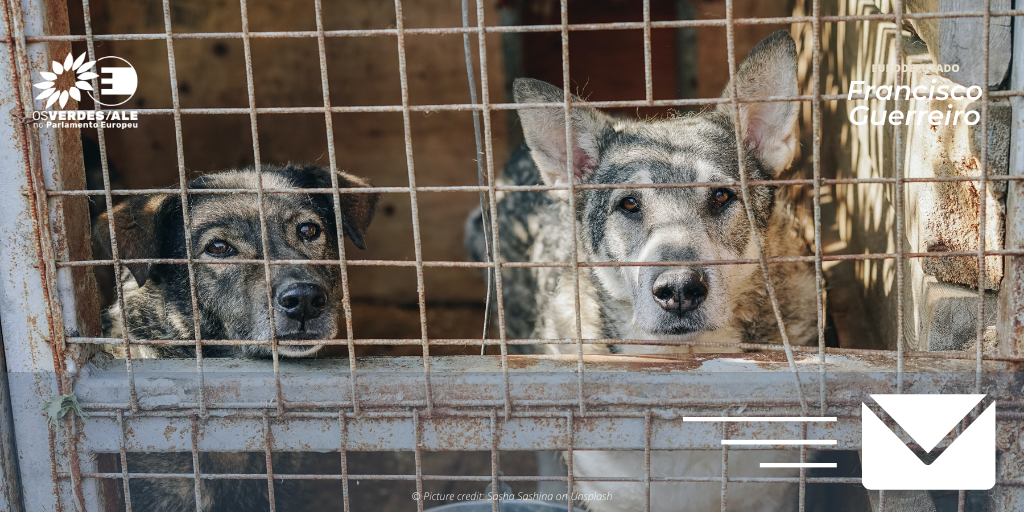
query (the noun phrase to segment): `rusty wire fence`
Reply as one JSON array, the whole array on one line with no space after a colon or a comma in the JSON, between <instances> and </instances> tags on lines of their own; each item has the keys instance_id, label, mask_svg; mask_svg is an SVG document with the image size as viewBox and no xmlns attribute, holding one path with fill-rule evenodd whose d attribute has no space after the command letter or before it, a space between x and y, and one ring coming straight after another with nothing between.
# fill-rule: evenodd
<instances>
[{"instance_id":1,"label":"rusty wire fence","mask_svg":"<svg viewBox=\"0 0 1024 512\"><path fill-rule=\"evenodd\" d=\"M405 29L401 1L395 1L395 28L375 30L325 30L320 0L315 1L316 31L249 32L246 0L241 0L241 33L175 33L169 0L163 0L164 33L93 35L89 2L83 1L86 35L75 37L51 28L61 9L58 2L1 0L5 77L0 81L1 139L15 142L0 153L5 178L3 331L13 425L0 421L4 470L19 469L21 488L4 487L0 510L101 510L119 506L132 510L130 479L182 479L194 482L196 508L203 509L203 480L252 479L267 481L270 510L275 510L275 480L337 480L348 512L351 481L412 481L420 494L428 481L468 481L499 486L499 450L568 450L566 475L502 476L504 482L631 482L643 487L643 510L664 510L651 484L709 483L721 486L721 511L727 510L730 486L754 483L798 486L801 511L807 484L860 484L860 477L809 476L806 466L786 477L729 476L730 439L778 437L836 440L828 449L859 450L859 403L871 393L987 392L998 401L1000 463L996 489L988 495L992 511L1024 508L1024 456L1018 436L1024 419L1020 391L994 376L1016 371L1021 357L985 355L980 341L973 352L916 352L907 350L899 328L894 351L826 348L822 262L893 259L900 284L908 258L977 258L979 267L977 340L984 339L986 256L1024 257L1021 247L985 248L986 201L979 201L979 250L969 252L917 253L898 248L888 253L825 255L822 250L820 204L822 186L880 184L893 186L896 239L904 239L903 186L915 182L956 181L974 182L983 195L992 181L1021 182L1021 175L987 175L987 143L983 143L978 177L906 178L899 158L890 177L824 179L821 174L821 103L846 98L819 92L822 25L857 21L902 22L912 18L972 17L984 19L986 41L991 18L1023 16L1024 11L992 11L987 4L962 13L904 13L899 1L892 14L822 16L815 1L812 16L734 19L731 1L722 20L651 21L649 2L643 1L643 23L568 24L568 0L560 2L561 25L501 26L486 18L483 0L475 2L476 27L464 11L462 28ZM764 181L746 179L742 145L737 146L742 179L734 183L670 183L656 187L739 187L745 199L751 186L813 187L814 255L771 259L757 239L758 257L749 259L650 263L501 261L496 208L498 193L567 190L571 209L575 191L631 186L586 184L513 186L496 182L491 112L527 107L562 109L566 115L567 147L572 147L569 111L579 107L683 107L782 101L811 103L813 150L810 178ZM190 194L254 194L259 199L263 254L269 254L264 198L270 194L328 193L337 209L343 193L408 193L416 253L414 261L349 260L341 243L339 260L270 260L197 261L187 243L185 259L127 259L120 255L111 216L112 258L99 261L74 237L74 215L83 213L73 198L101 196L109 206L117 196L178 193L188 233ZM173 116L179 180L177 189L116 190L111 187L102 127L98 128L104 189L88 191L71 177L75 156L62 136L33 124L32 70L47 68L51 45L84 40L92 57L98 42L123 40L166 40L173 109L137 109L144 116ZM761 382L716 379L703 363L736 360L734 356L662 357L584 355L584 344L653 344L652 340L586 339L580 334L579 274L600 266L759 265L779 321L783 345L672 341L670 345L747 350L746 365L727 366L731 371L756 373ZM333 185L325 189L188 190L180 119L194 114L248 114L257 172L261 166L258 114L324 113L331 170L338 170L332 113L397 112L403 114L408 186L349 190ZM652 83L651 30L711 26L726 28L730 78L736 73L735 26L809 23L813 32L812 92L794 97L741 98L735 86L720 98L654 100ZM268 284L275 265L338 265L342 277L345 338L240 340L202 338L194 268L218 263L261 265ZM98 314L79 282L84 268L158 263L188 266L194 339L154 340L80 335ZM560 32L564 102L526 105L494 102L488 92L487 33ZM570 31L643 30L646 98L626 101L574 101L569 93ZM506 336L501 269L558 267L571 268L576 296L576 335L570 339L513 339ZM329 97L326 39L386 35L397 39L402 104L383 106L337 106ZM354 336L347 275L363 266L402 266L416 269L420 339L359 339ZM478 186L417 187L410 126L412 112L472 111L481 166ZM435 267L472 267L490 271L498 337L476 339L429 338L423 271ZM242 39L249 108L180 108L174 42L184 39ZM314 38L318 44L324 107L256 107L250 40L261 38ZM488 262L426 261L422 253L417 196L438 192L479 192L490 238ZM409 99L404 37L414 34L450 34L464 37L471 96L465 104L411 105ZM817 345L800 347L789 343L768 273L769 265L783 262L813 262L817 280ZM423 357L296 361L280 358L279 346L341 345L352 354L365 345L420 345ZM574 472L573 450L634 450L646 454L644 471L634 476L581 476ZM651 469L651 453L674 449L721 450L721 473L702 476L659 475ZM492 471L486 476L423 474L423 451L489 451ZM352 474L346 462L350 451L411 451L416 455L414 475ZM331 452L339 454L337 474L275 474L271 452ZM200 465L200 454L211 452L265 452L266 474L209 472ZM191 473L159 474L130 471L128 452L190 452ZM203 359L204 345L269 345L273 362ZM52 430L38 407L42 399L75 393L85 414L70 414ZM195 361L132 359L132 346L183 345L196 347ZM548 358L508 355L510 345L568 344L577 355ZM431 356L432 346L471 345L498 347L501 356ZM981 107L982 138L987 137L988 100L1023 96L1020 91L983 91ZM103 344L123 346L124 360L90 360ZM114 272L121 325L126 325L121 272ZM100 454L115 454L119 470L101 469ZM902 325L904 289L898 285L897 324ZM470 38L477 38L479 68L473 69ZM807 445L792 448L800 463L808 462ZM118 483L120 503L101 482ZM874 505L885 510L887 493L880 492ZM428 505L422 498L409 503L422 511ZM987 77L988 45L981 49ZM962 490L956 504L964 511L966 499ZM904 143L896 130L897 154ZM265 298L274 309L270 285Z\"/></svg>"}]
</instances>

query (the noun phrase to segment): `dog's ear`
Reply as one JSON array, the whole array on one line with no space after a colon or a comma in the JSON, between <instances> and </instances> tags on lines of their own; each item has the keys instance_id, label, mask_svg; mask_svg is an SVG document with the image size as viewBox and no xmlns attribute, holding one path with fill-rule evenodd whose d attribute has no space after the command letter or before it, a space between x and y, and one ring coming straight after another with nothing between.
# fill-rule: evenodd
<instances>
[{"instance_id":1,"label":"dog's ear","mask_svg":"<svg viewBox=\"0 0 1024 512\"><path fill-rule=\"evenodd\" d=\"M365 235L375 213L375 209L380 197L380 193L339 193L343 231L358 249L365 249ZM292 172L292 179L296 179L300 188L332 188L331 178L329 169L312 164L289 164L285 170ZM336 174L339 188L364 188L373 186L369 180L340 171ZM333 209L333 199L326 205L328 209Z\"/></svg>"},{"instance_id":2,"label":"dog's ear","mask_svg":"<svg viewBox=\"0 0 1024 512\"><path fill-rule=\"evenodd\" d=\"M521 108L517 110L523 128L525 139L544 182L549 185L567 183L566 124L564 110L560 108ZM577 182L586 182L598 164L605 135L613 129L608 116L594 109L581 107L571 109L571 124L574 147L572 151L573 159L573 172ZM519 78L514 81L514 98L517 103L564 103L563 90L544 82L531 79ZM574 96L573 101L583 101Z\"/></svg>"},{"instance_id":3,"label":"dog's ear","mask_svg":"<svg viewBox=\"0 0 1024 512\"><path fill-rule=\"evenodd\" d=\"M794 157L798 138L797 121L800 103L782 100L782 102L739 103L740 131L746 145L775 176L790 166ZM734 78L739 98L760 98L772 96L794 97L798 95L797 76L797 57L795 43L791 36L784 30L772 34L757 45L738 68ZM735 107L730 103L721 103L716 109L735 123ZM729 82L721 97L731 98L733 82Z\"/></svg>"},{"instance_id":4,"label":"dog's ear","mask_svg":"<svg viewBox=\"0 0 1024 512\"><path fill-rule=\"evenodd\" d=\"M177 200L178 196L165 194L129 196L115 205L112 212L119 258L132 259L157 258L161 256L161 251L174 211L179 211ZM108 211L97 217L93 231L94 237L101 247L112 257L111 236L109 230ZM152 263L132 263L126 265L139 287L143 286L149 278L152 268Z\"/></svg>"},{"instance_id":5,"label":"dog's ear","mask_svg":"<svg viewBox=\"0 0 1024 512\"><path fill-rule=\"evenodd\" d=\"M365 249L364 237L374 216L376 207L381 195L377 193L353 193L349 194L339 194L343 226L343 230L357 248ZM339 188L363 188L373 186L368 180L340 171L337 173Z\"/></svg>"}]
</instances>

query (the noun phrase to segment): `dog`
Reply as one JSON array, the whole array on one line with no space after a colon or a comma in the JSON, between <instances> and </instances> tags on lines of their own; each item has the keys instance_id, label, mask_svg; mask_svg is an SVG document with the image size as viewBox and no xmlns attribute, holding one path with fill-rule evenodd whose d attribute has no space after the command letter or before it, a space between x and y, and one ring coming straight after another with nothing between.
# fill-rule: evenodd
<instances>
[{"instance_id":1,"label":"dog","mask_svg":"<svg viewBox=\"0 0 1024 512\"><path fill-rule=\"evenodd\" d=\"M189 190L248 189L254 193L230 194L189 194L189 209L197 302L203 339L267 340L271 338L265 273L263 264L211 264L239 259L263 259L256 170L244 169L206 175L189 182ZM129 263L122 277L124 304L130 338L153 340L195 339L188 266L182 264ZM339 323L340 270L338 265L270 265L274 322L278 339L319 339L336 337ZM337 229L332 193L264 194L267 243L270 259L338 259ZM177 193L151 196L131 196L112 210L120 259L186 259L184 219L180 197ZM373 217L379 194L339 193L343 234L362 250L365 234ZM332 188L328 170L314 165L289 165L284 167L263 166L263 188ZM204 346L203 355L211 357L267 357L272 353L268 343L238 346ZM146 345L138 347L141 357L195 357L195 346ZM115 304L103 313L103 329L106 337L122 337L119 306ZM109 254L111 241L106 213L95 223L95 237ZM278 353L289 358L315 355L323 346L304 347L280 345ZM369 187L369 182L346 173L337 173L338 188Z\"/></svg>"},{"instance_id":2,"label":"dog","mask_svg":"<svg viewBox=\"0 0 1024 512\"><path fill-rule=\"evenodd\" d=\"M811 253L788 206L773 186L750 186L746 206L738 183L740 176L734 127L739 123L748 180L773 180L791 165L796 151L799 104L791 102L740 103L738 119L730 102L700 114L642 121L613 118L593 108L572 108L570 122L574 146L567 153L565 113L561 108L518 108L527 148L513 155L502 181L520 185L567 185L570 163L575 184L644 184L722 182L721 186L678 188L607 188L576 191L572 210L567 192L505 192L496 204L501 258L508 261L571 262L574 217L579 261L592 262L688 262L758 258L755 233L768 257L804 256ZM781 343L781 335L759 265L685 265L675 266L579 267L579 300L583 339L684 340L736 343ZM571 268L515 268L503 271L504 303L508 338L570 339L576 337L575 287ZM797 96L797 53L792 37L780 30L757 45L739 67L734 80L740 97ZM804 345L817 341L816 275L811 263L770 263L770 274L790 343ZM720 510L721 485L717 483L653 483L651 505L655 512ZM795 509L795 485L746 483L729 487L730 510L767 511ZM578 451L573 453L575 476L644 476L644 453ZM576 482L578 492L611 494L612 500L589 502L592 512L643 510L645 497L642 483ZM659 451L651 454L652 475L680 475L687 470L708 472L721 467L721 451ZM563 91L542 81L520 78L513 83L516 103L563 103ZM701 348L676 345L586 345L585 353L730 352L728 347ZM736 465L757 468L756 461L792 460L793 452L735 451L729 457ZM483 234L478 211L467 222L467 247L471 258L483 261ZM555 344L543 346L551 353L576 353L576 345ZM745 206L753 212L753 227L746 214ZM731 97L731 82L722 97Z\"/></svg>"},{"instance_id":3,"label":"dog","mask_svg":"<svg viewBox=\"0 0 1024 512\"><path fill-rule=\"evenodd\" d=\"M268 306L264 264L212 264L236 259L263 260L264 252L257 189L259 176L253 168L204 175L188 183L188 190L247 189L253 193L192 193L187 196L195 290L202 339L264 340L259 344L236 346L203 346L203 357L269 358L272 313L277 339L327 339L336 337L343 312L338 311L342 293L339 265L270 265L273 309ZM195 335L188 265L182 264L127 263L122 274L124 313L130 338L148 340L189 340ZM266 193L264 199L267 256L271 259L312 260L338 260L340 243L333 193ZM131 196L111 209L119 257L125 259L186 259L185 218L179 194L170 193L147 196ZM194 484L190 479L131 479L130 484L133 510L171 512L196 511ZM268 509L268 490L265 480L202 480L202 512ZM262 186L267 189L332 188L331 171L314 165L262 166ZM339 193L341 232L361 250L380 194L366 193ZM191 453L130 453L127 460L131 472L156 473L193 473ZM204 472L265 473L264 453L202 453L199 464ZM143 345L133 348L133 357L196 357L194 344L177 345ZM102 312L104 337L122 338L120 307L116 304ZM293 473L302 463L302 453L274 454L274 472ZM322 346L278 346L278 354L284 357L307 357L316 354ZM105 212L94 226L95 239L109 252L111 247L108 218ZM335 174L340 189L370 187L368 181L346 173ZM276 501L287 508L296 492L294 484L277 484Z\"/></svg>"}]
</instances>

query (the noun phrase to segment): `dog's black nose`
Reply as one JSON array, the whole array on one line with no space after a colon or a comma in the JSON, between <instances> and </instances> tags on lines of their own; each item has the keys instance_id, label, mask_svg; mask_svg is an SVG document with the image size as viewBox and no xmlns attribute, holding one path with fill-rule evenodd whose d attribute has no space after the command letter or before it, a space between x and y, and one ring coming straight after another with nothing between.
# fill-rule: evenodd
<instances>
[{"instance_id":1,"label":"dog's black nose","mask_svg":"<svg viewBox=\"0 0 1024 512\"><path fill-rule=\"evenodd\" d=\"M681 313L692 310L699 306L707 296L708 289L700 273L690 270L684 271L666 271L657 278L652 288L654 298L661 308L668 312Z\"/></svg>"},{"instance_id":2,"label":"dog's black nose","mask_svg":"<svg viewBox=\"0 0 1024 512\"><path fill-rule=\"evenodd\" d=\"M306 320L318 317L324 310L328 299L326 290L317 284L307 283L300 283L289 286L278 293L277 301L288 317L298 320Z\"/></svg>"}]
</instances>

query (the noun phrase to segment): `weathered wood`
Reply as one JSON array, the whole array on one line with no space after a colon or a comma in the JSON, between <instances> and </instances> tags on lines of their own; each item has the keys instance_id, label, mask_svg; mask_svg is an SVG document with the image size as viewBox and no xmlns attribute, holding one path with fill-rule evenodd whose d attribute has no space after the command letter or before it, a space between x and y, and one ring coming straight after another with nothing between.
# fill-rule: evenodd
<instances>
[{"instance_id":1,"label":"weathered wood","mask_svg":"<svg viewBox=\"0 0 1024 512\"><path fill-rule=\"evenodd\" d=\"M1004 271L1005 275L999 298L998 349L1003 356L1019 356L1024 354L1024 257L1006 257ZM1008 248L1020 248L1024 246L1024 182L1009 182L1006 207L1007 219L1005 230L1005 243ZM1024 100L1018 97L1013 99L1012 126L1009 173L1014 176L1024 176L1024 134L1020 133L1024 125ZM1015 45L1014 64L1010 87L1015 91L1024 88L1024 39L1018 37ZM1024 19L1017 17L1015 21L1017 34L1024 34ZM1024 501L1019 495L1017 500Z\"/></svg>"},{"instance_id":2,"label":"weathered wood","mask_svg":"<svg viewBox=\"0 0 1024 512\"><path fill-rule=\"evenodd\" d=\"M936 508L929 491L887 491L885 494L885 511L914 512L935 512ZM868 491L869 499L871 503L872 511L879 512L880 502L880 496L878 491Z\"/></svg>"},{"instance_id":3,"label":"weathered wood","mask_svg":"<svg viewBox=\"0 0 1024 512\"><path fill-rule=\"evenodd\" d=\"M983 19L979 17L962 17L958 18L937 18L911 19L907 21L927 45L933 62L944 65L958 66L959 71L942 72L943 76L963 85L997 86L1005 79L1009 66L1011 51L1010 17L990 17L989 52L989 62L988 79L984 80L983 44ZM933 12L948 13L981 11L985 6L976 0L905 0L906 12L914 13ZM991 11L1010 10L1010 0L991 0Z\"/></svg>"},{"instance_id":4,"label":"weathered wood","mask_svg":"<svg viewBox=\"0 0 1024 512\"><path fill-rule=\"evenodd\" d=\"M682 27L677 29L675 34L676 86L676 93L678 98L698 98L698 80L699 66L698 57L699 41L696 27ZM681 20L691 20L696 19L696 10L691 2L683 0L676 0L676 19Z\"/></svg>"},{"instance_id":5,"label":"weathered wood","mask_svg":"<svg viewBox=\"0 0 1024 512\"><path fill-rule=\"evenodd\" d=\"M903 237L897 238L895 188L887 184L836 185L833 192L835 200L822 203L823 226L834 223L838 231L830 249L850 253L894 253L900 246L904 252L975 251L978 247L979 200L986 201L986 249L1002 249L1005 218L1006 182L990 181L982 199L976 182L909 183L904 186ZM822 173L824 177L857 178L894 177L898 158L906 178L977 176L981 171L982 124L971 126L889 125L854 125L849 117L854 107L866 106L875 111L980 110L980 103L930 100L894 101L842 100L823 104L821 137ZM896 282L896 259L856 261L852 263L870 320L884 344L894 349L898 331L903 333L906 349L931 350L942 348L969 349L977 337L977 257L951 258L904 258L903 283ZM898 43L903 53L902 64L927 66L935 63L929 47L891 23L852 22L842 31L822 26L821 93L848 94L852 80L876 87L895 83L892 69L883 71L877 66L894 65ZM988 175L1007 173L1010 109L1006 103L988 104ZM890 2L831 2L821 3L822 15L891 13ZM957 78L923 73L921 67L903 73L903 84L915 85L934 80L949 85ZM999 289L1003 271L1002 257L987 257L985 287L991 290ZM812 40L809 26L793 27L804 43L804 52L809 59ZM993 326L996 307L990 291L986 306L986 327ZM902 324L897 323L898 285L903 287ZM955 9L937 2L935 8L977 12L978 5ZM1005 340L1007 334L988 329L985 336ZM794 11L795 15L810 13L810 1ZM980 41L969 50L980 58ZM929 9L918 1L914 13ZM809 75L805 77L805 93L810 93ZM1014 243L1007 234L1006 247L1014 247ZM1015 311L1012 306L1002 305L1002 311ZM898 149L895 143L898 132L902 142ZM993 64L1000 53L992 51ZM986 339L985 350L993 350Z\"/></svg>"},{"instance_id":6,"label":"weathered wood","mask_svg":"<svg viewBox=\"0 0 1024 512\"><path fill-rule=\"evenodd\" d=\"M913 252L962 252L977 251L979 247L980 193L978 182L950 182L912 183L905 188L906 196L904 211L909 250ZM959 123L931 125L927 122L917 123L902 127L905 135L905 177L911 178L977 177L981 174L982 150L982 123L968 126L961 115ZM989 176L1006 174L1009 142L1009 102L990 102L988 110L988 139L987 172ZM912 262L922 266L924 275L933 275L941 281L959 284L976 289L978 285L978 259L974 257L955 258L929 258ZM985 249L1002 249L1006 182L988 182L984 199L986 210ZM900 101L899 109L905 112L916 111L918 116L931 111L948 112L977 112L980 120L980 101L945 99ZM904 73L905 81L913 87L954 87L956 83L938 75L915 73ZM998 289L1003 273L1001 256L986 257L985 288ZM933 63L925 54L906 59L911 63L928 65Z\"/></svg>"},{"instance_id":7,"label":"weathered wood","mask_svg":"<svg viewBox=\"0 0 1024 512\"><path fill-rule=\"evenodd\" d=\"M907 289L913 298L907 305L905 311L907 337L911 340L910 345L933 351L970 350L975 346L977 335L977 308L978 294L975 288L939 281L933 276L923 274L922 266L914 260L908 264L909 284ZM988 291L985 300L985 323L986 327L983 351L986 355L994 355L995 325L997 313L997 293Z\"/></svg>"},{"instance_id":8,"label":"weathered wood","mask_svg":"<svg viewBox=\"0 0 1024 512\"><path fill-rule=\"evenodd\" d=\"M326 62L332 106L402 104L395 36L326 38ZM244 54L240 38L173 41L180 107L248 107ZM376 186L407 186L408 180L403 122L401 113L361 113L333 115L336 159L341 170L370 178ZM316 38L252 39L254 89L258 107L323 107L323 95ZM477 185L477 170L472 117L469 112L412 113L411 135L417 186ZM155 115L142 118L137 129L107 131L107 151L126 188L177 186L177 153L172 116ZM405 39L410 103L414 105L470 103L462 36L408 35ZM183 115L182 132L187 177L254 163L249 115ZM327 165L329 160L323 113L258 115L261 157L263 164L307 161ZM418 193L419 220L424 260L465 260L460 226L479 201L477 193ZM383 194L366 240L366 252L347 245L349 259L414 260L410 197L408 193ZM124 108L171 108L166 43L160 42L109 41L97 46L100 53L126 58L139 71L139 91ZM163 33L164 21L160 5L126 0L90 1L95 33ZM416 275L412 268L352 267L349 271L352 298L403 304L416 302ZM173 1L171 20L173 32L228 32L240 30L239 2ZM382 29L395 26L394 3L350 2L323 2L324 29ZM475 273L428 269L425 273L427 301L483 301L485 286ZM248 6L250 31L315 30L316 22L312 1L300 9L272 3ZM406 28L462 26L459 0L427 3L403 3ZM505 102L499 35L488 35L487 70L490 102ZM496 173L506 158L504 111L491 113ZM499 24L494 2L485 3L485 23ZM474 33L470 41L479 85L479 56ZM475 7L470 8L470 25L476 26Z\"/></svg>"}]
</instances>

